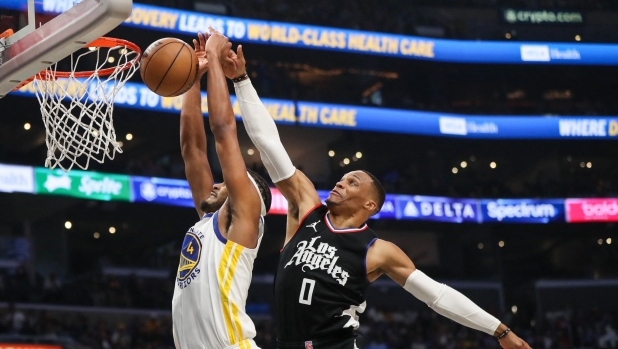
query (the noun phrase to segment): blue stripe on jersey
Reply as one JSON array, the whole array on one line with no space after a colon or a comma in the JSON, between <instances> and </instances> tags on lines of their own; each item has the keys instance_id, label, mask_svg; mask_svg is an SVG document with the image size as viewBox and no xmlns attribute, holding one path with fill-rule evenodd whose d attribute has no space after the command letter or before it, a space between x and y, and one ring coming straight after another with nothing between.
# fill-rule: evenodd
<instances>
[{"instance_id":1,"label":"blue stripe on jersey","mask_svg":"<svg viewBox=\"0 0 618 349\"><path fill-rule=\"evenodd\" d=\"M225 244L227 243L227 239L222 236L219 229L218 223L218 219L219 211L216 211L213 218L213 229L217 237L221 242Z\"/></svg>"}]
</instances>

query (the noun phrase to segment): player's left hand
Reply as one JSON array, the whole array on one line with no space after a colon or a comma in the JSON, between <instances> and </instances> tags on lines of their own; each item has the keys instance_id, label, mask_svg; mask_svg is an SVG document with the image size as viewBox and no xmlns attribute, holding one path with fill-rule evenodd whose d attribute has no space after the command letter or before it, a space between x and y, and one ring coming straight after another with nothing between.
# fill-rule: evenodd
<instances>
[{"instance_id":1,"label":"player's left hand","mask_svg":"<svg viewBox=\"0 0 618 349\"><path fill-rule=\"evenodd\" d=\"M499 343L502 348L507 349L531 349L531 347L527 343L512 332L509 332L505 337L499 340Z\"/></svg>"},{"instance_id":2,"label":"player's left hand","mask_svg":"<svg viewBox=\"0 0 618 349\"><path fill-rule=\"evenodd\" d=\"M193 42L196 55L198 59L199 66L198 71L198 78L200 78L207 72L209 67L208 62L206 55L206 43L209 37L208 33L203 34L198 32L198 40L194 39Z\"/></svg>"}]
</instances>

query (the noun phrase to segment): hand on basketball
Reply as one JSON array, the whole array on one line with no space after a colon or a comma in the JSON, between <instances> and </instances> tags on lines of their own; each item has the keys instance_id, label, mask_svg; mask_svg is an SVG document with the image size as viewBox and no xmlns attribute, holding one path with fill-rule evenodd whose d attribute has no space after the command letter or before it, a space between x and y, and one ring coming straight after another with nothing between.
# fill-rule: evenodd
<instances>
[{"instance_id":1,"label":"hand on basketball","mask_svg":"<svg viewBox=\"0 0 618 349\"><path fill-rule=\"evenodd\" d=\"M208 26L211 33L209 38L206 43L206 50L208 54L212 54L216 55L219 61L223 61L227 56L230 49L232 45L229 41L227 37L213 28L214 27Z\"/></svg>"},{"instance_id":2,"label":"hand on basketball","mask_svg":"<svg viewBox=\"0 0 618 349\"><path fill-rule=\"evenodd\" d=\"M509 332L503 339L499 340L499 343L502 348L507 349L531 349L531 347L527 343L512 332Z\"/></svg>"},{"instance_id":3,"label":"hand on basketball","mask_svg":"<svg viewBox=\"0 0 618 349\"><path fill-rule=\"evenodd\" d=\"M208 61L206 55L206 43L209 37L208 33L203 34L198 32L198 37L199 41L195 39L193 41L194 46L196 55L198 59L199 66L198 71L198 78L201 78L208 70Z\"/></svg>"},{"instance_id":4,"label":"hand on basketball","mask_svg":"<svg viewBox=\"0 0 618 349\"><path fill-rule=\"evenodd\" d=\"M237 49L237 53L230 49L227 56L223 61L223 71L227 78L232 79L237 78L243 76L246 72L246 63L242 49L242 45L239 45Z\"/></svg>"}]
</instances>

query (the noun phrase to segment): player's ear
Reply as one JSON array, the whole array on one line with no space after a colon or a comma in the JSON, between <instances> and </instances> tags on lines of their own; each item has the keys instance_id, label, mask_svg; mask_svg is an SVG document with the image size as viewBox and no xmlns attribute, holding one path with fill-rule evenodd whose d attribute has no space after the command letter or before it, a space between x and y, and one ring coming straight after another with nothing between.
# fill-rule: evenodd
<instances>
[{"instance_id":1,"label":"player's ear","mask_svg":"<svg viewBox=\"0 0 618 349\"><path fill-rule=\"evenodd\" d=\"M364 208L366 209L372 213L372 214L376 211L377 207L376 201L370 200L366 202L365 201Z\"/></svg>"}]
</instances>

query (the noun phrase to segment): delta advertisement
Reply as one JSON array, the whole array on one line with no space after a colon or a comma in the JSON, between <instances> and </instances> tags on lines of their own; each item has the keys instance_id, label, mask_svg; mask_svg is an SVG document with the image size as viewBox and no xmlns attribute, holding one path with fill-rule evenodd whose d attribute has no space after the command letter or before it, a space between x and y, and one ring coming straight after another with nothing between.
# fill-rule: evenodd
<instances>
[{"instance_id":1,"label":"delta advertisement","mask_svg":"<svg viewBox=\"0 0 618 349\"><path fill-rule=\"evenodd\" d=\"M618 45L605 44L557 43L528 43L485 41L472 41L437 39L372 32L248 19L208 14L134 3L132 13L123 25L142 29L189 35L208 31L208 26L212 26L226 35L232 42L245 43L252 43L386 56L449 62L510 64L525 63L546 64L618 65ZM60 0L44 0L35 2L37 11L52 13L64 12L73 6L74 1ZM553 17L548 14L520 14L515 12L515 21L549 21ZM3 0L0 7L10 9L20 9L23 5L23 1L15 0ZM573 14L562 14L560 18L573 22L578 18ZM513 12L505 12L506 20L512 20Z\"/></svg>"},{"instance_id":2,"label":"delta advertisement","mask_svg":"<svg viewBox=\"0 0 618 349\"><path fill-rule=\"evenodd\" d=\"M262 98L264 105L276 123L309 127L333 128L369 131L481 139L618 139L618 117L557 117L535 116L472 116L452 114L322 103ZM182 107L182 97L162 97L154 93L141 83L128 83L116 94L114 106L170 113L179 115ZM66 80L58 80L59 85L71 96L75 95L81 86L79 82L71 84ZM33 84L27 84L13 94L28 97L36 97ZM241 118L239 105L235 96L231 96L231 102L237 119ZM208 115L207 94L203 91L201 108L204 115ZM89 88L97 87L92 84Z\"/></svg>"},{"instance_id":3,"label":"delta advertisement","mask_svg":"<svg viewBox=\"0 0 618 349\"><path fill-rule=\"evenodd\" d=\"M469 223L482 223L482 217L480 213L478 200L472 199L458 199L442 197L418 196L412 196L398 195L397 198L399 210L397 218L405 220L419 220L458 223L468 222Z\"/></svg>"}]
</instances>

